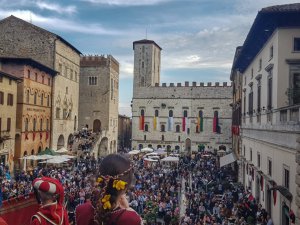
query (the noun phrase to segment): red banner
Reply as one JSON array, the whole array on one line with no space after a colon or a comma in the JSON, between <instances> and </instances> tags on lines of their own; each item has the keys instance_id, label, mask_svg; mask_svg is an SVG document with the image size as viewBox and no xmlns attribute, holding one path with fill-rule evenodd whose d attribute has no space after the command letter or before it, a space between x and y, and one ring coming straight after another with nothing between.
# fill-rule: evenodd
<instances>
[{"instance_id":1,"label":"red banner","mask_svg":"<svg viewBox=\"0 0 300 225\"><path fill-rule=\"evenodd\" d=\"M46 140L48 140L49 136L49 132L47 130L46 135Z\"/></svg>"},{"instance_id":2,"label":"red banner","mask_svg":"<svg viewBox=\"0 0 300 225\"><path fill-rule=\"evenodd\" d=\"M182 119L182 131L184 132L186 128L186 119L184 116Z\"/></svg>"},{"instance_id":3,"label":"red banner","mask_svg":"<svg viewBox=\"0 0 300 225\"><path fill-rule=\"evenodd\" d=\"M213 120L213 132L217 132L217 117L214 117Z\"/></svg>"},{"instance_id":4,"label":"red banner","mask_svg":"<svg viewBox=\"0 0 300 225\"><path fill-rule=\"evenodd\" d=\"M35 132L31 133L33 134L33 142L35 139L36 133Z\"/></svg>"},{"instance_id":5,"label":"red banner","mask_svg":"<svg viewBox=\"0 0 300 225\"><path fill-rule=\"evenodd\" d=\"M139 121L140 119L139 124L139 128L140 130L144 130L144 116L140 116Z\"/></svg>"}]
</instances>

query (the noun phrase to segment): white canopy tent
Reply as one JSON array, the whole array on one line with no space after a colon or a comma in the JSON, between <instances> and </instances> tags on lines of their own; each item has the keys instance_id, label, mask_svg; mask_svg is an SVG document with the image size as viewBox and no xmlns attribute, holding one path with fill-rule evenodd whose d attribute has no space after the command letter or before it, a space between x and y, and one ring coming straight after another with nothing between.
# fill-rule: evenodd
<instances>
[{"instance_id":1,"label":"white canopy tent","mask_svg":"<svg viewBox=\"0 0 300 225\"><path fill-rule=\"evenodd\" d=\"M63 154L64 153L68 153L69 151L65 148L64 147L60 148L61 149L54 151L57 153Z\"/></svg>"},{"instance_id":2,"label":"white canopy tent","mask_svg":"<svg viewBox=\"0 0 300 225\"><path fill-rule=\"evenodd\" d=\"M130 155L135 155L140 153L140 151L138 150L133 150L127 153Z\"/></svg>"},{"instance_id":3,"label":"white canopy tent","mask_svg":"<svg viewBox=\"0 0 300 225\"><path fill-rule=\"evenodd\" d=\"M226 165L230 164L236 161L237 160L236 156L232 153L228 154L222 157L220 157L220 167L222 167Z\"/></svg>"},{"instance_id":4,"label":"white canopy tent","mask_svg":"<svg viewBox=\"0 0 300 225\"><path fill-rule=\"evenodd\" d=\"M160 161L167 162L179 162L179 158L177 157L169 156L164 158Z\"/></svg>"},{"instance_id":5,"label":"white canopy tent","mask_svg":"<svg viewBox=\"0 0 300 225\"><path fill-rule=\"evenodd\" d=\"M152 148L146 147L140 150L142 151L140 152L145 153L149 153L154 151Z\"/></svg>"},{"instance_id":6,"label":"white canopy tent","mask_svg":"<svg viewBox=\"0 0 300 225\"><path fill-rule=\"evenodd\" d=\"M144 161L153 162L158 162L158 160L156 159L148 158L144 158Z\"/></svg>"}]
</instances>

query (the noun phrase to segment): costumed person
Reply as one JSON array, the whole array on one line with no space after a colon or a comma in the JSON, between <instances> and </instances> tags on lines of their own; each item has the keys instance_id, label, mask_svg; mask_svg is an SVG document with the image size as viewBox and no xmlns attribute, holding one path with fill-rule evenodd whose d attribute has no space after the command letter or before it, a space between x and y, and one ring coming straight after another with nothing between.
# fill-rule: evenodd
<instances>
[{"instance_id":1,"label":"costumed person","mask_svg":"<svg viewBox=\"0 0 300 225\"><path fill-rule=\"evenodd\" d=\"M38 178L33 181L33 185L36 196L38 201L41 205L37 213L32 216L31 223L30 225L69 225L67 210L63 207L64 195L64 191L63 187L60 182L56 179L48 177L41 177L43 178Z\"/></svg>"},{"instance_id":2,"label":"costumed person","mask_svg":"<svg viewBox=\"0 0 300 225\"><path fill-rule=\"evenodd\" d=\"M136 211L129 207L129 204L125 194L127 190L131 187L134 176L133 168L129 159L124 156L116 154L111 154L106 156L101 163L99 170L99 174L97 180L97 184L99 191L96 195L92 197L94 199L93 203L94 207L94 221L99 225L142 225L142 218L138 215ZM90 213L86 213L86 221L90 221ZM76 214L84 213L84 210L79 211L79 208L76 212ZM80 217L80 215L76 215L76 217Z\"/></svg>"}]
</instances>

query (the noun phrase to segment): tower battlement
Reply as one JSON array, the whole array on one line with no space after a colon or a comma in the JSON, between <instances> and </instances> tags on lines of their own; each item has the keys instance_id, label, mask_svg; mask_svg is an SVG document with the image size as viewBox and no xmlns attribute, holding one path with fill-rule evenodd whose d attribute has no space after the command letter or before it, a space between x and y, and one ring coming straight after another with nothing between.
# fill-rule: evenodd
<instances>
[{"instance_id":1,"label":"tower battlement","mask_svg":"<svg viewBox=\"0 0 300 225\"><path fill-rule=\"evenodd\" d=\"M112 67L115 71L119 73L119 62L111 55L106 55L108 56L102 55L84 55L80 57L80 66L83 67Z\"/></svg>"},{"instance_id":2,"label":"tower battlement","mask_svg":"<svg viewBox=\"0 0 300 225\"><path fill-rule=\"evenodd\" d=\"M232 82L228 83L227 82L223 82L221 85L220 82L214 82L216 83L210 82L206 82L208 83L201 82L199 83L194 81L191 83L187 81L183 82L185 83L163 83L160 85L159 83L155 83L155 87L230 87L232 86Z\"/></svg>"}]
</instances>

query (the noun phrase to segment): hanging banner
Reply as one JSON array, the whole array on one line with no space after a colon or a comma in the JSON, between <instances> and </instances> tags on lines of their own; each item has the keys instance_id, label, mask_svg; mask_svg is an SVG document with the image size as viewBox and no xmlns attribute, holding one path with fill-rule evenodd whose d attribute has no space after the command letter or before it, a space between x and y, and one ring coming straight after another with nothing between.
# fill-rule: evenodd
<instances>
[{"instance_id":1,"label":"hanging banner","mask_svg":"<svg viewBox=\"0 0 300 225\"><path fill-rule=\"evenodd\" d=\"M157 117L154 116L153 119L153 130L157 130Z\"/></svg>"},{"instance_id":2,"label":"hanging banner","mask_svg":"<svg viewBox=\"0 0 300 225\"><path fill-rule=\"evenodd\" d=\"M168 120L168 131L173 131L173 117L169 117Z\"/></svg>"},{"instance_id":3,"label":"hanging banner","mask_svg":"<svg viewBox=\"0 0 300 225\"><path fill-rule=\"evenodd\" d=\"M185 132L186 130L186 119L184 116L182 119L182 131Z\"/></svg>"},{"instance_id":4,"label":"hanging banner","mask_svg":"<svg viewBox=\"0 0 300 225\"><path fill-rule=\"evenodd\" d=\"M140 116L139 121L139 128L140 130L144 130L144 116Z\"/></svg>"},{"instance_id":5,"label":"hanging banner","mask_svg":"<svg viewBox=\"0 0 300 225\"><path fill-rule=\"evenodd\" d=\"M203 116L201 116L200 119L200 132L203 132L204 123L203 118Z\"/></svg>"},{"instance_id":6,"label":"hanging banner","mask_svg":"<svg viewBox=\"0 0 300 225\"><path fill-rule=\"evenodd\" d=\"M213 131L214 133L217 132L217 118L218 117L214 116L213 121Z\"/></svg>"}]
</instances>

